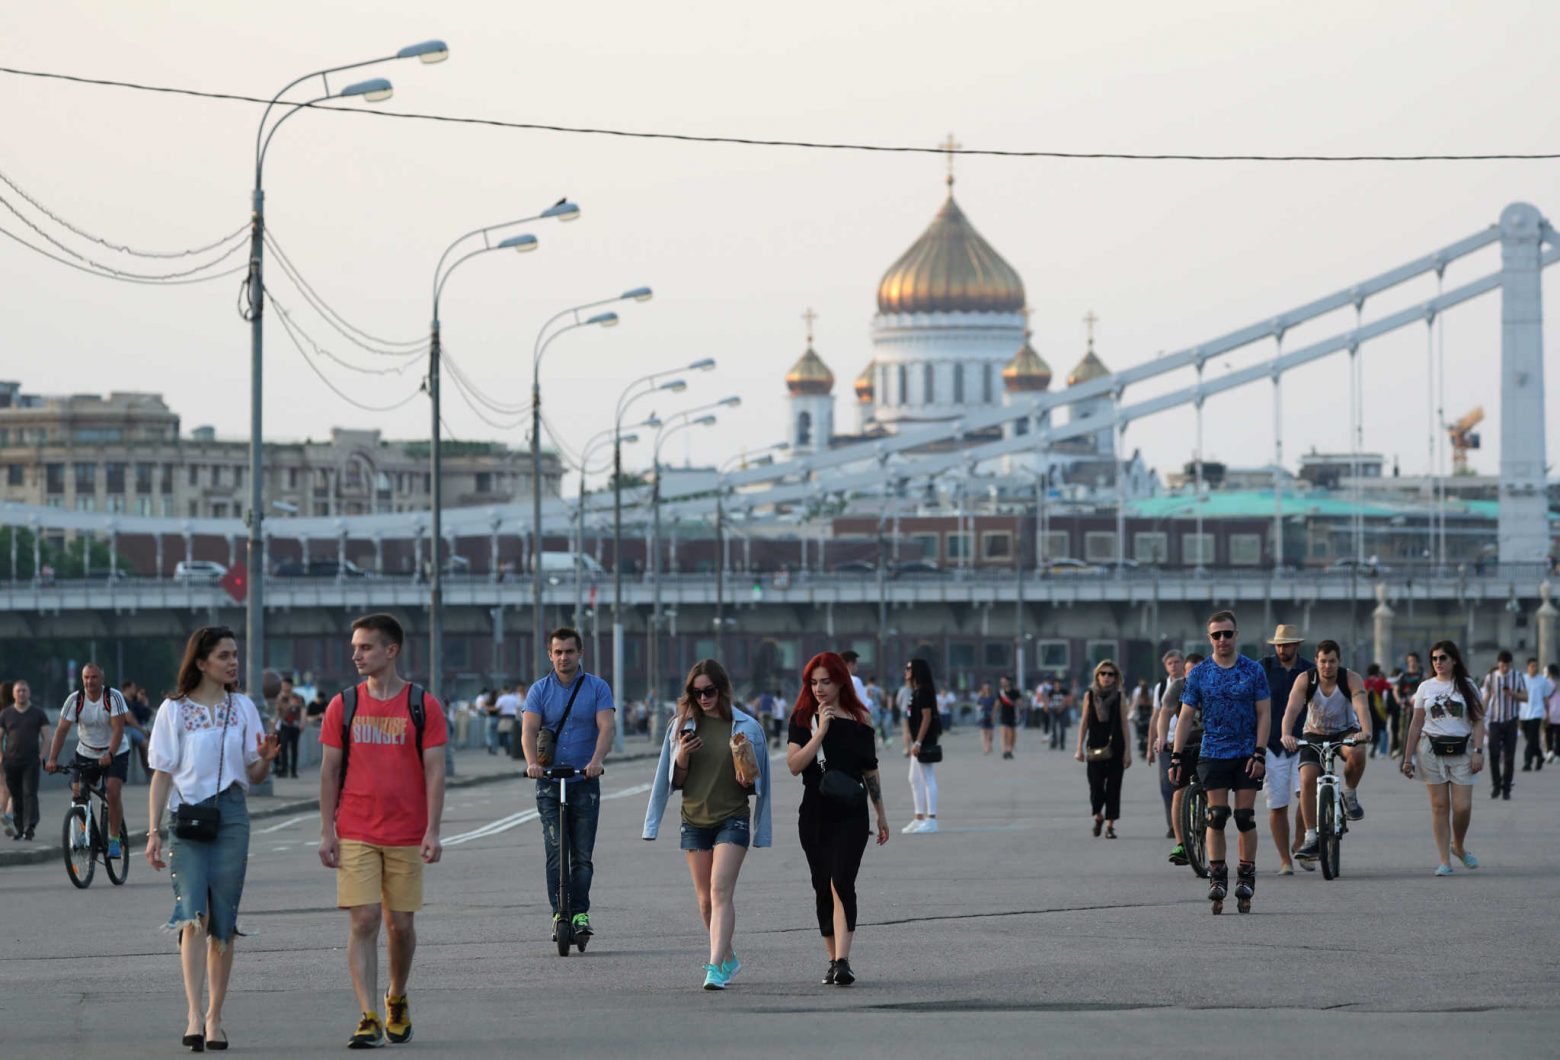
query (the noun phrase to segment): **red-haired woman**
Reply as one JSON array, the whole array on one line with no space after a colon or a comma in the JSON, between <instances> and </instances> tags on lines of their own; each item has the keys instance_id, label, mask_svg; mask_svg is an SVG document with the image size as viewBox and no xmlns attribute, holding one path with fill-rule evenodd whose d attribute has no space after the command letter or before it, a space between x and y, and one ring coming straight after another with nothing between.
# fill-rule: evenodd
<instances>
[{"instance_id":1,"label":"red-haired woman","mask_svg":"<svg viewBox=\"0 0 1560 1060\"><path fill-rule=\"evenodd\" d=\"M804 792L799 811L799 837L809 864L819 926L831 961L822 982L826 985L848 986L856 980L848 960L857 917L855 881L870 832L867 808L869 798L876 812L878 844L886 843L889 834L882 796L870 713L855 693L846 665L839 655L827 651L810 659L803 671L804 682L790 719L787 764L792 775L802 775Z\"/></svg>"}]
</instances>

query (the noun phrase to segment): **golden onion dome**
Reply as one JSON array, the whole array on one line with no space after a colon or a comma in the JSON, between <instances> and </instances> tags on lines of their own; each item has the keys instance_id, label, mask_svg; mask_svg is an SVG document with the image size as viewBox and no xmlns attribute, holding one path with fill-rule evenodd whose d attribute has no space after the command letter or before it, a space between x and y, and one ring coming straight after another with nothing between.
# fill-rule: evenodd
<instances>
[{"instance_id":1,"label":"golden onion dome","mask_svg":"<svg viewBox=\"0 0 1560 1060\"><path fill-rule=\"evenodd\" d=\"M964 215L951 194L951 179L949 196L926 230L883 276L876 295L880 313L1019 312L1025 305L1024 287L1018 273L988 244Z\"/></svg>"},{"instance_id":2,"label":"golden onion dome","mask_svg":"<svg viewBox=\"0 0 1560 1060\"><path fill-rule=\"evenodd\" d=\"M1026 341L1001 373L1005 389L1010 392L1042 391L1047 389L1052 379L1052 370L1031 346L1030 337L1026 332Z\"/></svg>"},{"instance_id":3,"label":"golden onion dome","mask_svg":"<svg viewBox=\"0 0 1560 1060\"><path fill-rule=\"evenodd\" d=\"M831 393L835 380L835 376L810 345L786 375L785 382L792 395L825 395Z\"/></svg>"},{"instance_id":4,"label":"golden onion dome","mask_svg":"<svg viewBox=\"0 0 1560 1060\"><path fill-rule=\"evenodd\" d=\"M862 404L871 404L875 396L875 389L874 372L877 363L871 360L854 381L854 389L858 402Z\"/></svg>"},{"instance_id":5,"label":"golden onion dome","mask_svg":"<svg viewBox=\"0 0 1560 1060\"><path fill-rule=\"evenodd\" d=\"M1085 355L1069 374L1067 380L1068 387L1109 375L1110 371L1095 353L1094 346L1094 327L1099 318L1090 310L1083 319L1087 329L1087 347Z\"/></svg>"}]
</instances>

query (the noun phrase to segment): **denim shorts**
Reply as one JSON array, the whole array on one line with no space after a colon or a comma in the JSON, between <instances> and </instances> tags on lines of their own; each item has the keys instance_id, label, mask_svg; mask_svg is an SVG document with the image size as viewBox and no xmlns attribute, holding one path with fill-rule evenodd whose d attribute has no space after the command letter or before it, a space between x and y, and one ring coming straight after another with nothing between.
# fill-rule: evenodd
<instances>
[{"instance_id":1,"label":"denim shorts","mask_svg":"<svg viewBox=\"0 0 1560 1060\"><path fill-rule=\"evenodd\" d=\"M693 825L685 821L681 823L680 849L687 851L711 851L717 844L728 843L748 848L751 844L749 815L743 814L730 817L711 827L702 827Z\"/></svg>"},{"instance_id":2,"label":"denim shorts","mask_svg":"<svg viewBox=\"0 0 1560 1060\"><path fill-rule=\"evenodd\" d=\"M174 897L174 910L164 929L179 932L184 924L204 920L210 937L225 946L238 933L236 925L238 910L246 875L250 835L250 822L243 790L235 783L218 797L220 824L217 838L209 843L179 839L170 824L169 865Z\"/></svg>"}]
</instances>

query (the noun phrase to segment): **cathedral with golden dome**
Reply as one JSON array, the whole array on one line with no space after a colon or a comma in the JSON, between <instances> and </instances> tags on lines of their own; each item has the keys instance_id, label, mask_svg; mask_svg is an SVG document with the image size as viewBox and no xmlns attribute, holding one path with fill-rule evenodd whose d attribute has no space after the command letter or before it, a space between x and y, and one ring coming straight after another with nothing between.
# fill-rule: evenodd
<instances>
[{"instance_id":1,"label":"cathedral with golden dome","mask_svg":"<svg viewBox=\"0 0 1560 1060\"><path fill-rule=\"evenodd\" d=\"M946 197L925 230L891 265L878 283L870 334L871 356L852 382L857 416L853 435L835 430L834 374L814 347L810 309L806 350L785 376L790 396L788 442L793 455L804 455L889 434L909 426L953 421L972 411L1006 406L1051 387L1054 372L1034 346L1028 323L1030 308L1021 276L976 229L956 199L950 158ZM1018 456L1008 462L1037 469L1040 458L1051 466L1115 461L1116 442L1109 396L1093 396L1066 405L1071 422L1098 417L1101 429L1053 446L1045 457ZM1094 349L1094 315L1087 315L1087 349L1065 378L1068 387L1111 374ZM1046 427L1045 422L1010 422L1000 433L1010 436ZM982 441L980 434L966 434L960 445Z\"/></svg>"}]
</instances>

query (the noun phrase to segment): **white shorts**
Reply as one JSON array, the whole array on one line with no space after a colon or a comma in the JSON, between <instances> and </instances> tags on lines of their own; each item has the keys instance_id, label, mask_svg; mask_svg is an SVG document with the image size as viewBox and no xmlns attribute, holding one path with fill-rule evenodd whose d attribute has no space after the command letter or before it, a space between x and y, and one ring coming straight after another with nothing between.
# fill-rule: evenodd
<instances>
[{"instance_id":1,"label":"white shorts","mask_svg":"<svg viewBox=\"0 0 1560 1060\"><path fill-rule=\"evenodd\" d=\"M1264 782L1264 791L1268 810L1284 810L1289 806L1292 796L1297 796L1300 790L1298 765L1299 753L1275 754L1271 752L1267 755Z\"/></svg>"}]
</instances>

